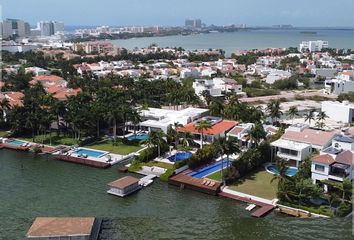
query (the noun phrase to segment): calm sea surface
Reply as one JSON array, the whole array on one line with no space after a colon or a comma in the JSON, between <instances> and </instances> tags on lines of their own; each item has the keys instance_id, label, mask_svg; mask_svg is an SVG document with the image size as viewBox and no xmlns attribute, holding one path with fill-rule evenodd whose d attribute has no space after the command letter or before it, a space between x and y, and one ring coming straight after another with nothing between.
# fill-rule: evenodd
<instances>
[{"instance_id":1,"label":"calm sea surface","mask_svg":"<svg viewBox=\"0 0 354 240\"><path fill-rule=\"evenodd\" d=\"M255 49L262 49L270 47L298 47L299 43L310 40L324 40L329 41L330 47L337 48L347 48L354 49L354 29L344 29L340 30L336 29L310 29L301 29L279 30L274 29L256 30L244 31L228 33L218 33L200 34L184 36L180 35L176 36L157 37L139 38L123 40L115 40L111 41L120 46L128 49L132 49L136 47L146 47L153 43L157 44L161 47L182 47L188 50L203 49L215 48L216 49L222 49L226 51L226 55L230 55L234 50ZM316 32L316 34L303 34L304 31L312 32Z\"/></svg>"},{"instance_id":2,"label":"calm sea surface","mask_svg":"<svg viewBox=\"0 0 354 240\"><path fill-rule=\"evenodd\" d=\"M158 180L148 187L124 199L106 194L106 184L125 175L117 172L117 166L106 170L97 169L54 160L47 157L41 157L28 153L22 153L0 149L0 239L23 239L34 218L38 216L98 216L104 218L103 227L100 239L247 239L279 239L283 240L304 239L354 239L351 235L351 219L321 219L303 220L273 213L261 219L252 218L245 209L246 205L232 200L207 195L187 190L181 190Z\"/></svg>"}]
</instances>

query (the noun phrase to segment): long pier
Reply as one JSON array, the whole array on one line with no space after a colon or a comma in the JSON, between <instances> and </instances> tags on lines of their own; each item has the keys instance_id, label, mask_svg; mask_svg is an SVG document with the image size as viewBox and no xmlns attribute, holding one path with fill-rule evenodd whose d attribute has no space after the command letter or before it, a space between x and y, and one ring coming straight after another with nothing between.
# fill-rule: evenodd
<instances>
[{"instance_id":1,"label":"long pier","mask_svg":"<svg viewBox=\"0 0 354 240\"><path fill-rule=\"evenodd\" d=\"M253 217L262 217L266 215L272 211L275 207L274 205L269 204L248 198L225 192L221 192L217 195L224 197L247 203L257 205L259 208L250 215Z\"/></svg>"}]
</instances>

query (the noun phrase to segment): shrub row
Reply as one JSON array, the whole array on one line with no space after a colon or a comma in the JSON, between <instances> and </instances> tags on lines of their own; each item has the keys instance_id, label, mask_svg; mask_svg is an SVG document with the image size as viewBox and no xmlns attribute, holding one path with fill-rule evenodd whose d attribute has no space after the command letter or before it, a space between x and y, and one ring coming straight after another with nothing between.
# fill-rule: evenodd
<instances>
[{"instance_id":1,"label":"shrub row","mask_svg":"<svg viewBox=\"0 0 354 240\"><path fill-rule=\"evenodd\" d=\"M208 145L206 145L201 149L199 149L196 153L192 155L192 157L187 160L187 162L190 168L193 169L197 168L201 166L209 163L213 161L218 155L218 153L216 147L212 144Z\"/></svg>"}]
</instances>

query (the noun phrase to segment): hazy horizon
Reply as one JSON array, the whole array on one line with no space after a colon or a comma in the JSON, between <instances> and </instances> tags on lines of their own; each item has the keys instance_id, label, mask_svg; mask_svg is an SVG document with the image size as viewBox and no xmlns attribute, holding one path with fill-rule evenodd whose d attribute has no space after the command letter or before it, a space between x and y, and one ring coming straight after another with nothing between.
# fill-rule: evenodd
<instances>
[{"instance_id":1,"label":"hazy horizon","mask_svg":"<svg viewBox=\"0 0 354 240\"><path fill-rule=\"evenodd\" d=\"M116 26L141 25L182 26L187 18L200 19L206 24L226 25L233 24L245 24L249 26L269 26L283 24L290 24L296 27L354 27L354 16L351 11L354 7L354 0L342 0L336 1L324 0L320 2L316 1L298 0L296 4L279 0L252 0L244 1L222 0L218 1L208 0L171 0L167 1L159 0L140 1L134 0L125 1L121 0L103 0L99 1L81 0L72 1L68 0L55 1L41 0L28 0L24 1L14 0L0 0L3 18L16 18L25 20L32 25L41 20L51 20L62 21L68 26L96 26L105 25Z\"/></svg>"}]
</instances>

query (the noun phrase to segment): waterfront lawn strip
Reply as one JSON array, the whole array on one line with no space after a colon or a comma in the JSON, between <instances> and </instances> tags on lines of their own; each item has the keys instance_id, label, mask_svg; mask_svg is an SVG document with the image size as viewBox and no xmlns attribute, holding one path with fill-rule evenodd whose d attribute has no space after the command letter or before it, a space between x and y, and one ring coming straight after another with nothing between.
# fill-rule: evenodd
<instances>
[{"instance_id":1,"label":"waterfront lawn strip","mask_svg":"<svg viewBox=\"0 0 354 240\"><path fill-rule=\"evenodd\" d=\"M230 185L230 189L247 194L248 194L260 197L271 200L275 198L276 198L277 186L277 181L273 181L271 184L271 180L273 177L273 175L267 172L264 169L260 169L240 179L236 182L234 184Z\"/></svg>"},{"instance_id":2,"label":"waterfront lawn strip","mask_svg":"<svg viewBox=\"0 0 354 240\"><path fill-rule=\"evenodd\" d=\"M118 142L114 144L113 143L109 141L105 141L105 142L95 144L87 146L89 148L95 149L98 150L110 152L114 154L125 155L127 155L131 153L136 152L142 148L141 146L131 145L127 145L120 142Z\"/></svg>"},{"instance_id":3,"label":"waterfront lawn strip","mask_svg":"<svg viewBox=\"0 0 354 240\"><path fill-rule=\"evenodd\" d=\"M69 146L78 144L79 142L78 140L70 137L64 136L58 136L53 134L51 137L48 135L37 135L35 138L35 143L45 144L50 145L56 146L57 145L67 145ZM33 141L32 137L20 137L17 139L25 140L23 141L33 142Z\"/></svg>"},{"instance_id":4,"label":"waterfront lawn strip","mask_svg":"<svg viewBox=\"0 0 354 240\"><path fill-rule=\"evenodd\" d=\"M142 170L143 165L144 166L153 167L159 167L164 168L170 170L174 170L174 165L172 164L162 162L154 161L149 161L151 162L146 162L134 163L129 167L129 171L132 172L136 172Z\"/></svg>"},{"instance_id":5,"label":"waterfront lawn strip","mask_svg":"<svg viewBox=\"0 0 354 240\"><path fill-rule=\"evenodd\" d=\"M207 176L206 177L206 178L211 179L216 181L220 181L220 182L222 181L222 177L221 170L216 172L215 172Z\"/></svg>"},{"instance_id":6,"label":"waterfront lawn strip","mask_svg":"<svg viewBox=\"0 0 354 240\"><path fill-rule=\"evenodd\" d=\"M7 131L0 131L0 137L5 137L9 134L8 133Z\"/></svg>"}]
</instances>

